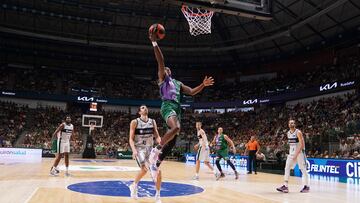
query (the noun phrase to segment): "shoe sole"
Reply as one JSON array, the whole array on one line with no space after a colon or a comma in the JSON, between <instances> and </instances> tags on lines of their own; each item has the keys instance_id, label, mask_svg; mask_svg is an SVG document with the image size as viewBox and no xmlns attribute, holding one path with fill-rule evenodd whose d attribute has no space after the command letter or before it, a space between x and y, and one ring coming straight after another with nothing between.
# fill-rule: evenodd
<instances>
[{"instance_id":1,"label":"shoe sole","mask_svg":"<svg viewBox=\"0 0 360 203\"><path fill-rule=\"evenodd\" d=\"M277 189L276 189L278 192L287 193L290 191L285 191Z\"/></svg>"}]
</instances>

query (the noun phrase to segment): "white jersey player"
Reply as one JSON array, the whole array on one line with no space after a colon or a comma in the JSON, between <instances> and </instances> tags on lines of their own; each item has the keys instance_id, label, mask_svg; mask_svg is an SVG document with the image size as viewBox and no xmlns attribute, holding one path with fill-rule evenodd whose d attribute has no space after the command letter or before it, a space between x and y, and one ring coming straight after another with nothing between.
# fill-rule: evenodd
<instances>
[{"instance_id":1,"label":"white jersey player","mask_svg":"<svg viewBox=\"0 0 360 203\"><path fill-rule=\"evenodd\" d=\"M197 147L196 164L196 172L194 177L192 178L195 180L199 180L199 174L200 166L200 162L203 161L205 165L207 165L210 170L215 174L214 168L211 165L209 161L210 161L210 152L209 143L205 132L202 128L202 123L200 122L196 122L197 136L199 143L194 146L195 150Z\"/></svg>"},{"instance_id":2,"label":"white jersey player","mask_svg":"<svg viewBox=\"0 0 360 203\"><path fill-rule=\"evenodd\" d=\"M286 162L284 180L284 185L276 189L280 192L287 193L289 192L288 187L288 181L290 174L290 170L294 168L296 164L297 163L302 173L302 182L304 186L300 192L302 193L306 193L310 191L309 182L309 178L307 170L306 162L305 147L305 142L302 133L299 129L296 129L295 120L291 119L289 121L289 127L290 129L287 134L288 142L288 143L290 147L288 156Z\"/></svg>"},{"instance_id":3,"label":"white jersey player","mask_svg":"<svg viewBox=\"0 0 360 203\"><path fill-rule=\"evenodd\" d=\"M59 174L59 172L57 169L57 167L62 157L63 154L65 158L66 173L64 174L69 177L68 166L69 168L69 163L70 143L70 139L74 132L74 127L72 123L71 125L71 118L70 116L66 116L65 122L61 124L60 125L56 130L52 136L57 138L57 152L55 160L50 172L51 175L55 176Z\"/></svg>"},{"instance_id":4,"label":"white jersey player","mask_svg":"<svg viewBox=\"0 0 360 203\"><path fill-rule=\"evenodd\" d=\"M161 143L161 139L158 132L157 127L155 120L148 118L148 111L147 106L143 105L139 107L138 113L140 114L140 117L131 121L130 126L129 139L129 143L131 147L132 151L132 155L141 169L137 175L134 181L130 186L130 193L132 198L136 199L138 198L137 189L138 184L141 179L147 172L149 164L149 156L153 147L153 139L155 138L157 143ZM159 171L158 177L154 181L156 185L156 190L155 199L156 203L161 203L160 197L161 179L161 171Z\"/></svg>"}]
</instances>

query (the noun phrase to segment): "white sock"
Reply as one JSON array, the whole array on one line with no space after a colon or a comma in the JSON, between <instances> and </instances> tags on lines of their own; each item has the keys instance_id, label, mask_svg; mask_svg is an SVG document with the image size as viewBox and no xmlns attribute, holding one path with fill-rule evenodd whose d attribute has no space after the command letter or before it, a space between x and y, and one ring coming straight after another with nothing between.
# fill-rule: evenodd
<instances>
[{"instance_id":1,"label":"white sock","mask_svg":"<svg viewBox=\"0 0 360 203\"><path fill-rule=\"evenodd\" d=\"M284 181L284 184L287 188L288 186L288 181Z\"/></svg>"},{"instance_id":2,"label":"white sock","mask_svg":"<svg viewBox=\"0 0 360 203\"><path fill-rule=\"evenodd\" d=\"M160 190L156 190L156 196L160 196Z\"/></svg>"},{"instance_id":3,"label":"white sock","mask_svg":"<svg viewBox=\"0 0 360 203\"><path fill-rule=\"evenodd\" d=\"M200 175L197 173L194 175L197 177Z\"/></svg>"},{"instance_id":4,"label":"white sock","mask_svg":"<svg viewBox=\"0 0 360 203\"><path fill-rule=\"evenodd\" d=\"M66 167L66 171L68 174L68 167Z\"/></svg>"}]
</instances>

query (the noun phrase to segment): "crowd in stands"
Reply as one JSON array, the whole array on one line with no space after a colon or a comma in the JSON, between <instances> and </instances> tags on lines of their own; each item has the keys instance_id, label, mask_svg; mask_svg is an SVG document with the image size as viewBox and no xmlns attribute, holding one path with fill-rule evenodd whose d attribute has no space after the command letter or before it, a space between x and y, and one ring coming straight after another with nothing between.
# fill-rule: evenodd
<instances>
[{"instance_id":1,"label":"crowd in stands","mask_svg":"<svg viewBox=\"0 0 360 203\"><path fill-rule=\"evenodd\" d=\"M244 82L240 82L240 78L234 80L230 82L218 83L212 88L209 89L197 97L197 101L231 101L251 99L252 98L262 96L266 96L299 90L317 86L326 83L358 78L360 77L360 61L358 57L348 57L341 63L337 65L319 65L309 72L292 74L290 73L285 74L281 72L277 73L277 77L270 79L264 79Z\"/></svg>"},{"instance_id":2,"label":"crowd in stands","mask_svg":"<svg viewBox=\"0 0 360 203\"><path fill-rule=\"evenodd\" d=\"M239 110L222 114L214 112L196 113L186 110L182 117L182 128L179 138L179 144L176 151L189 151L196 142L195 121L202 121L210 140L214 136L218 127L223 127L226 133L234 140L237 150L241 154L245 154L245 146L251 135L256 135L262 147L261 151L267 159L284 159L287 151L286 134L288 130L287 123L290 117L295 119L304 134L309 157L338 158L359 158L360 108L360 96L356 93L339 97L325 98L308 103L299 104L292 106L277 105L256 107L253 111L243 112ZM159 92L155 80L136 79L130 76L110 75L96 73L53 70L45 68L37 69L28 69L0 67L0 88L6 90L18 90L42 92L60 94L79 94L79 92L88 91L95 95L108 97L150 99L159 99ZM52 134L68 113L71 115L75 130L75 134L72 139L72 152L79 153L83 150L83 144L88 130L81 127L81 110L75 106L68 106L66 111L53 107L39 107L35 109L8 102L0 102L0 147L12 147L17 143L24 147L32 147L51 148ZM234 79L234 83L219 82L196 97L196 101L224 101L240 99L256 95L272 94L306 88L316 85L346 79L360 78L360 68L359 57L349 57L334 65L320 65L310 72L295 75L278 73L275 79L247 82L240 82ZM136 117L128 112L100 112L104 117L104 126L94 130L95 149L98 154L114 157L117 151L126 151L130 149L128 142L128 132L130 120ZM151 117L157 121L162 136L166 129L159 113L151 113ZM332 149L323 143L341 143Z\"/></svg>"},{"instance_id":3,"label":"crowd in stands","mask_svg":"<svg viewBox=\"0 0 360 203\"><path fill-rule=\"evenodd\" d=\"M335 97L327 98L303 104L298 104L294 106L276 106L259 108L249 112L234 112L223 114L210 113L198 114L185 114L183 121L183 125L188 126L195 126L195 121L202 121L206 132L212 137L215 135L217 127L223 127L226 133L233 139L237 149L240 154L245 154L245 145L249 140L251 135L255 135L259 140L262 147L261 151L265 154L268 159L276 159L281 155L284 159L287 152L287 143L288 122L289 118L295 119L304 136L308 153L312 157L325 157L327 152L323 150L326 146L317 143L326 143L340 141L346 143L345 147L336 147L333 154L326 156L348 158L357 157L360 149L359 135L360 129L360 104L359 96L355 94L350 94L343 97ZM196 137L192 135L194 143L196 141Z\"/></svg>"},{"instance_id":4,"label":"crowd in stands","mask_svg":"<svg viewBox=\"0 0 360 203\"><path fill-rule=\"evenodd\" d=\"M19 106L13 103L5 102L0 102L0 147L11 147L18 137L24 130L25 124L26 126L27 116L26 111L27 113L28 109L26 106Z\"/></svg>"},{"instance_id":5,"label":"crowd in stands","mask_svg":"<svg viewBox=\"0 0 360 203\"><path fill-rule=\"evenodd\" d=\"M223 127L225 133L234 141L238 153L245 155L245 145L253 134L258 137L261 147L261 151L267 159L285 159L288 148L287 141L288 122L289 118L294 118L304 135L308 157L359 159L360 146L360 99L358 94L349 94L344 96L325 98L316 101L289 106L284 105L260 107L248 112L236 111L222 114L216 113L194 113L188 110L184 111L182 122L182 128L179 138L179 148L188 152L197 141L195 125L195 121L201 121L209 139L212 140L218 127ZM43 108L31 109L10 103L1 103L2 114L0 140L3 140L3 146L11 146L21 132L26 132L22 147L35 147L50 148L53 133L67 113L71 114L75 130L75 135L72 139L72 153L78 153L82 152L84 137L88 129L81 128L81 113L75 108L70 108L65 112L57 108ZM137 116L127 112L102 112L104 119L104 124L102 128L95 128L93 135L97 155L106 155L110 157L115 157L117 151L126 151L130 150L128 143L129 122ZM165 132L166 128L160 114L152 112L149 116L157 121L161 136ZM340 143L332 149L328 148L328 142L333 143Z\"/></svg>"},{"instance_id":6,"label":"crowd in stands","mask_svg":"<svg viewBox=\"0 0 360 203\"><path fill-rule=\"evenodd\" d=\"M50 69L46 68L37 68L27 69L8 67L0 67L0 89L7 90L18 90L62 94L72 94L76 95L83 94L90 94L94 96L99 96L111 98L153 99L159 99L159 91L156 80L157 76L154 75L149 78L138 78L127 75L125 76L121 75L82 71ZM330 64L318 65L308 72L302 72L287 73L277 72L275 78L269 79L263 79L252 81L240 81L240 77L236 78L228 78L231 82L226 80L222 81L216 81L216 85L199 94L195 97L195 101L232 101L236 100L249 99L254 97L277 94L311 87L330 82L352 79L360 77L360 64L358 56L344 57L335 64Z\"/></svg>"}]
</instances>

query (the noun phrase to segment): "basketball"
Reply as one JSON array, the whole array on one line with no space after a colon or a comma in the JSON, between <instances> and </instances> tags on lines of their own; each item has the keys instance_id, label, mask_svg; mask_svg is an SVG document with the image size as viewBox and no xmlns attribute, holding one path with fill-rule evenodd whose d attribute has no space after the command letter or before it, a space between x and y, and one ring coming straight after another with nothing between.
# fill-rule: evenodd
<instances>
[{"instance_id":1,"label":"basketball","mask_svg":"<svg viewBox=\"0 0 360 203\"><path fill-rule=\"evenodd\" d=\"M158 40L160 40L164 38L165 36L165 29L163 25L159 24L154 24L150 26L149 30L149 34L151 33L155 33L157 41Z\"/></svg>"}]
</instances>

